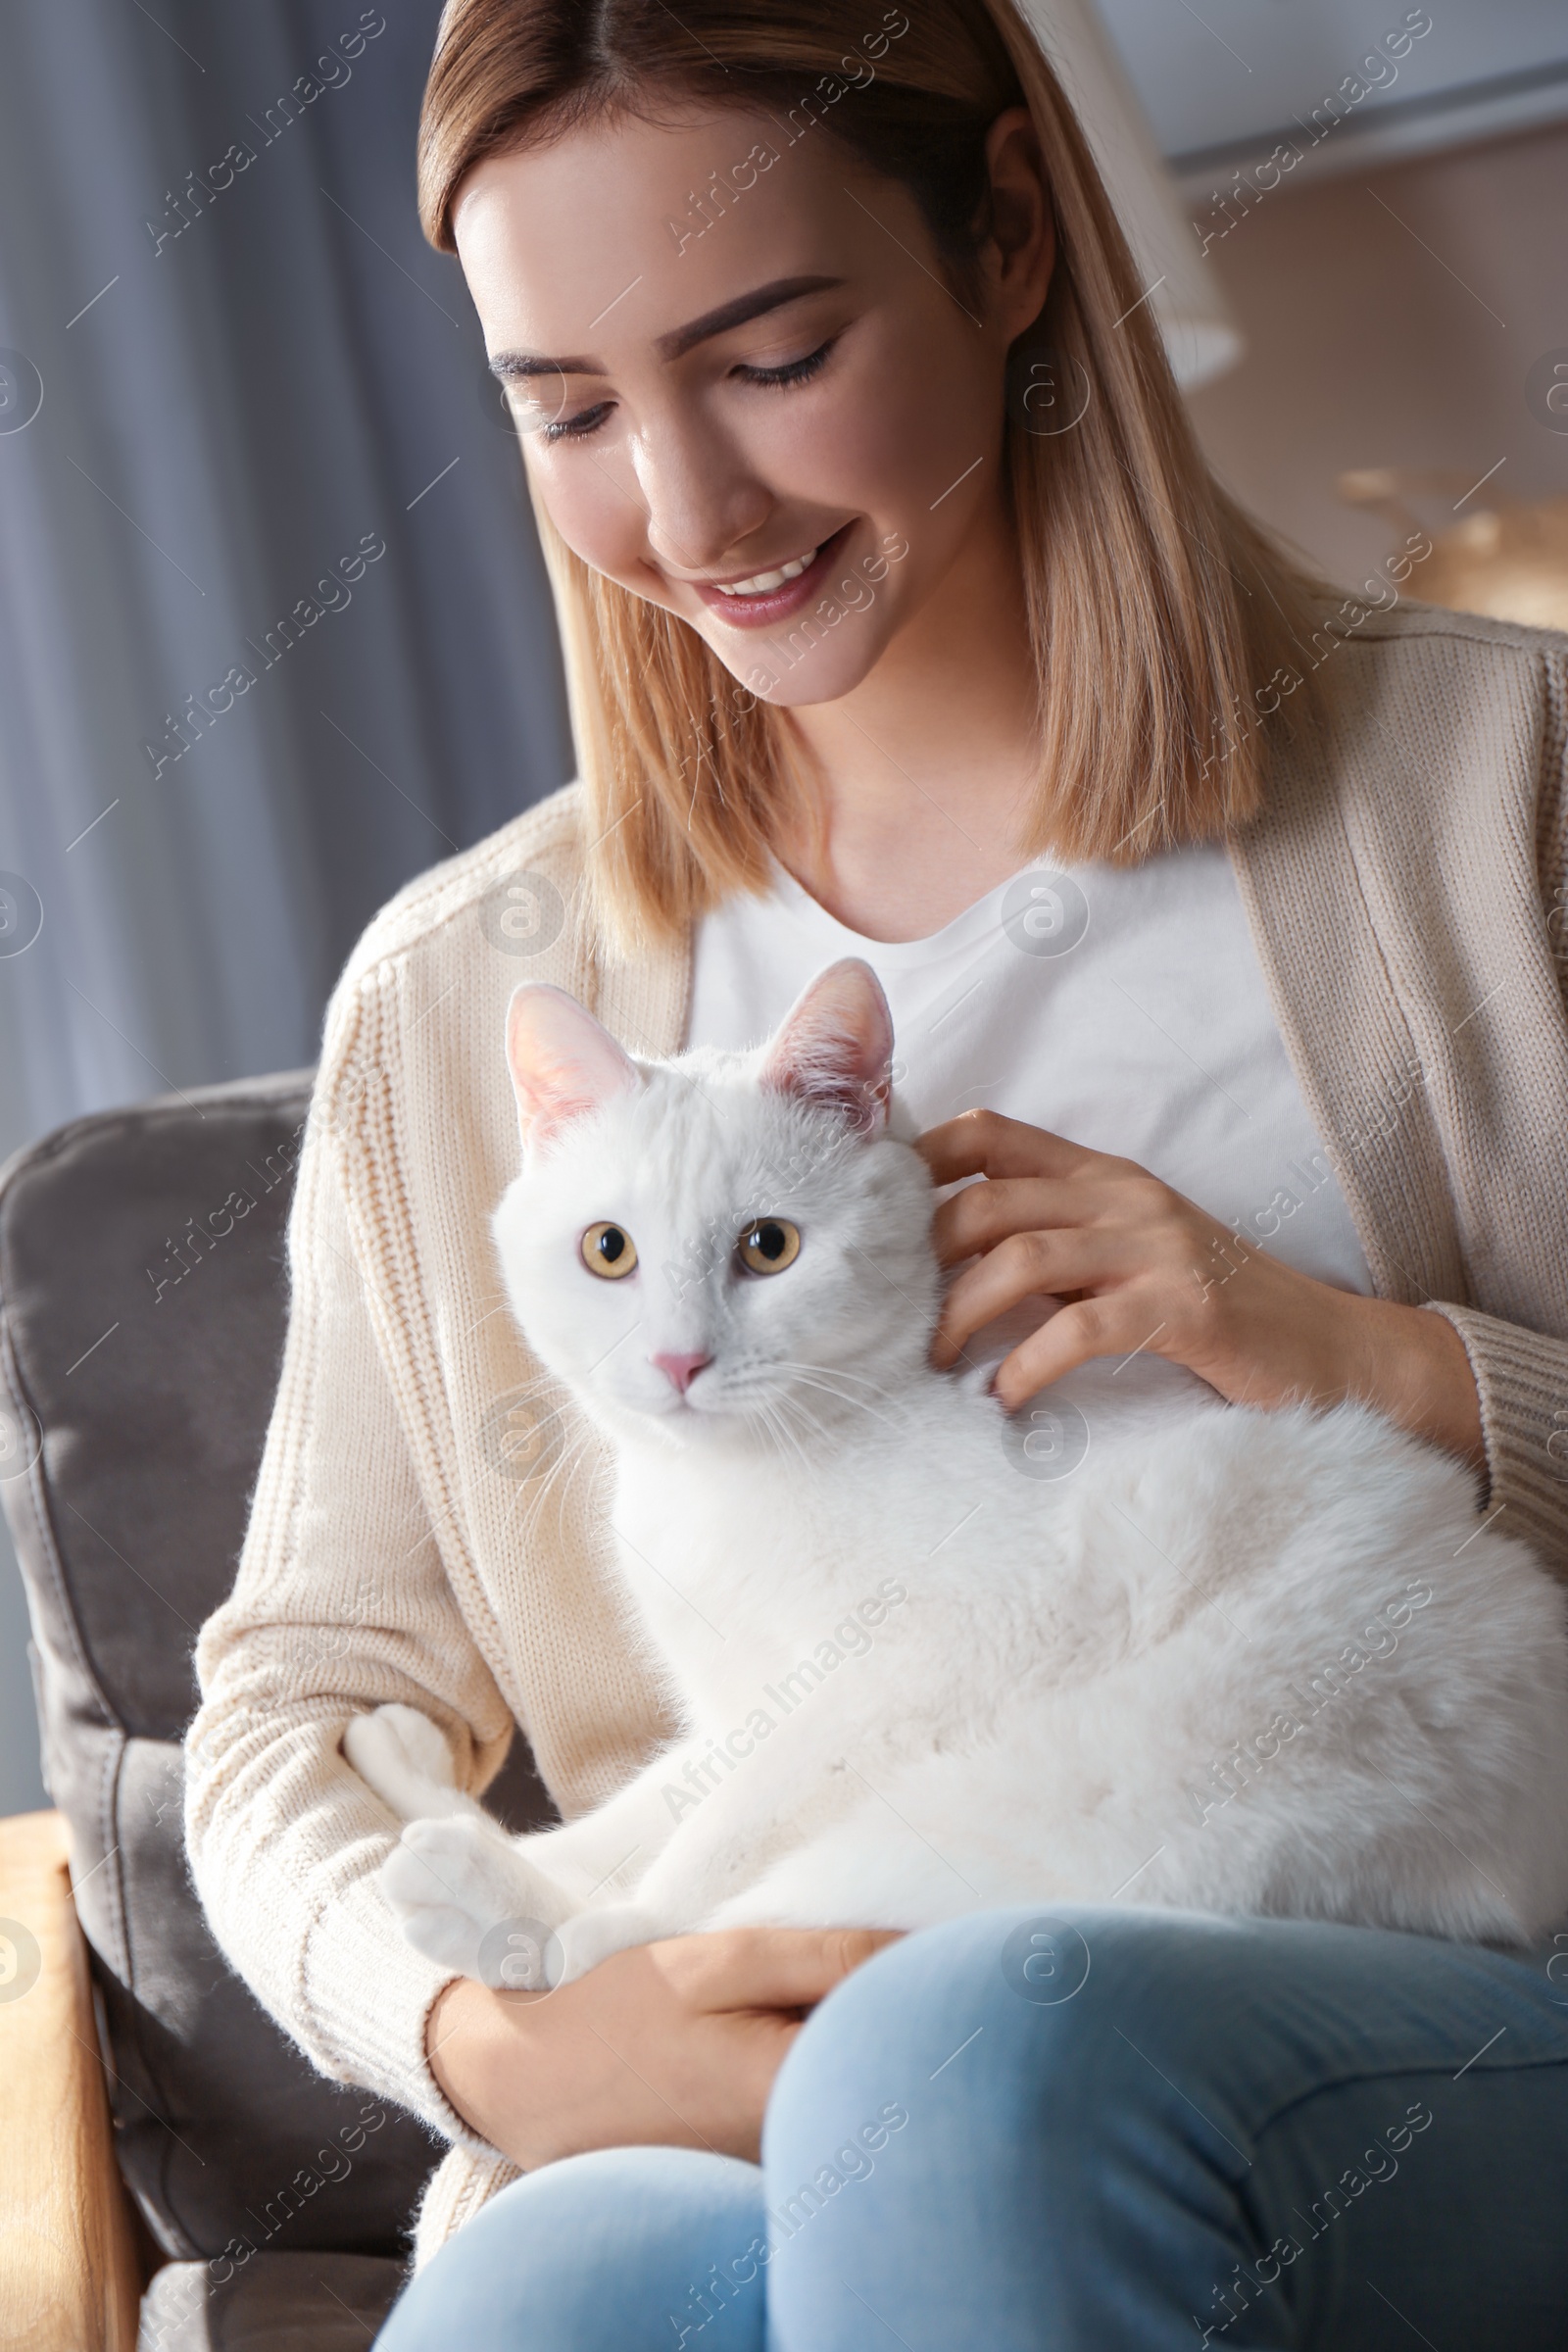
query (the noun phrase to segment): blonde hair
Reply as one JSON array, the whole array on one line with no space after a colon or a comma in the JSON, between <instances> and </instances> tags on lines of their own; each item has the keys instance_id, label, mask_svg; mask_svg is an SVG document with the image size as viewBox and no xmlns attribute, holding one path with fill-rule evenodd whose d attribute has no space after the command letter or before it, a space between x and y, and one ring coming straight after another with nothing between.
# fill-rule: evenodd
<instances>
[{"instance_id":1,"label":"blonde hair","mask_svg":"<svg viewBox=\"0 0 1568 2352\"><path fill-rule=\"evenodd\" d=\"M1080 125L1014 0L905 0L871 77L824 126L866 163L910 186L949 270L962 285L985 231L987 130L1005 108L1027 106L1046 161L1058 243L1051 293L1027 346L1048 351L1059 383L1088 389L1076 428L1043 438L1013 389L1007 401L1007 474L1039 683L1040 788L1023 853L1131 864L1161 849L1225 836L1258 812L1265 788L1265 713L1278 709L1294 647L1310 630L1315 588L1215 484L1199 451L1132 259ZM534 500L557 606L579 762L590 812L590 877L603 922L624 945L677 933L733 891L766 887L775 849L800 814L801 778L778 711L746 691L688 623L596 572L568 548ZM658 0L447 0L421 116L418 158L419 216L432 244L453 251L452 211L464 175L485 157L541 141L610 108L646 115L660 98L806 109L848 66L843 0L683 0L678 18Z\"/></svg>"}]
</instances>

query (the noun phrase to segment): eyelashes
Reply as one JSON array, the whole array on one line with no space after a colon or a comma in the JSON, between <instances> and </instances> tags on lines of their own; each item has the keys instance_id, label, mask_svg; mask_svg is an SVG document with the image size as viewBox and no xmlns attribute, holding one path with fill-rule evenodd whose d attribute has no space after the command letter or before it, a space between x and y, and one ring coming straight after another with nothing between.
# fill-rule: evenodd
<instances>
[{"instance_id":1,"label":"eyelashes","mask_svg":"<svg viewBox=\"0 0 1568 2352\"><path fill-rule=\"evenodd\" d=\"M762 389L788 390L812 380L824 368L838 339L835 335L804 357L766 369L742 364L730 371L738 379ZM615 403L601 401L573 417L550 422L539 428L536 438L547 445L589 438L600 429Z\"/></svg>"},{"instance_id":2,"label":"eyelashes","mask_svg":"<svg viewBox=\"0 0 1568 2352\"><path fill-rule=\"evenodd\" d=\"M790 387L809 380L822 370L837 339L831 337L814 351L798 360L770 368L762 368L741 366L733 371L745 380L767 387Z\"/></svg>"},{"instance_id":3,"label":"eyelashes","mask_svg":"<svg viewBox=\"0 0 1568 2352\"><path fill-rule=\"evenodd\" d=\"M540 428L535 438L548 445L565 440L585 438L599 428L612 404L603 401L571 419L551 421Z\"/></svg>"}]
</instances>

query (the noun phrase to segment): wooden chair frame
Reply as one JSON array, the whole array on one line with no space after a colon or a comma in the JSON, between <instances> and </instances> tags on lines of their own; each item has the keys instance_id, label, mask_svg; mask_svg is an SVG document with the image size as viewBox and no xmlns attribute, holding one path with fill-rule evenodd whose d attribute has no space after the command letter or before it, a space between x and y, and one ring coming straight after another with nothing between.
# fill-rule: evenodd
<instances>
[{"instance_id":1,"label":"wooden chair frame","mask_svg":"<svg viewBox=\"0 0 1568 2352\"><path fill-rule=\"evenodd\" d=\"M26 2347L26 2352L135 2352L142 2278L137 2223L117 2167L85 1944L72 1897L65 1820L55 1812L0 1819L0 2347Z\"/></svg>"}]
</instances>

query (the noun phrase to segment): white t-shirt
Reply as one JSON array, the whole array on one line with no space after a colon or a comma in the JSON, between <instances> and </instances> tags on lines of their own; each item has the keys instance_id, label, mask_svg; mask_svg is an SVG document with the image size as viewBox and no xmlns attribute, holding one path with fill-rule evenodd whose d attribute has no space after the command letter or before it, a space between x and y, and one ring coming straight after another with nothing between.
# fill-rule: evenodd
<instances>
[{"instance_id":1,"label":"white t-shirt","mask_svg":"<svg viewBox=\"0 0 1568 2352\"><path fill-rule=\"evenodd\" d=\"M687 1044L744 1049L768 1036L808 980L834 960L856 955L870 964L886 992L896 1030L896 1091L920 1129L979 1105L1135 1161L1293 1267L1339 1288L1370 1296L1373 1283L1348 1206L1309 1117L1275 1022L1227 853L1209 844L1164 853L1134 868L1035 864L990 894L931 938L889 944L862 938L836 920L781 868L768 897L732 896L698 926ZM1196 1385L1183 1369L1145 1354L1105 1385L1112 1359L1071 1379L1074 1396L1168 1396Z\"/></svg>"}]
</instances>

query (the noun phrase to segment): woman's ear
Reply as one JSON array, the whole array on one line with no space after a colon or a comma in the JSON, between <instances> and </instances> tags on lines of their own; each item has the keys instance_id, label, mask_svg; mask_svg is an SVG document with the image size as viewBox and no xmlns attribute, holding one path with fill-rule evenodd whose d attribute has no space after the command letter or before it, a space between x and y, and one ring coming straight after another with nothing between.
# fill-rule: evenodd
<instances>
[{"instance_id":1,"label":"woman's ear","mask_svg":"<svg viewBox=\"0 0 1568 2352\"><path fill-rule=\"evenodd\" d=\"M767 1048L760 1074L762 1086L797 1097L814 1106L847 1111L860 1130L875 1134L887 1123L894 1037L891 1015L881 986L869 965L859 958L846 958L825 969L803 993Z\"/></svg>"},{"instance_id":2,"label":"woman's ear","mask_svg":"<svg viewBox=\"0 0 1568 2352\"><path fill-rule=\"evenodd\" d=\"M642 1084L636 1065L597 1020L565 992L549 984L520 984L509 1003L506 1026L507 1054L525 1151L545 1145L573 1119L598 1108L618 1093L632 1092Z\"/></svg>"},{"instance_id":3,"label":"woman's ear","mask_svg":"<svg viewBox=\"0 0 1568 2352\"><path fill-rule=\"evenodd\" d=\"M1038 137L1028 108L1014 107L998 116L988 134L986 152L991 184L989 228L984 252L996 318L1009 344L1035 322L1045 305L1055 262L1055 226L1049 183Z\"/></svg>"}]
</instances>

